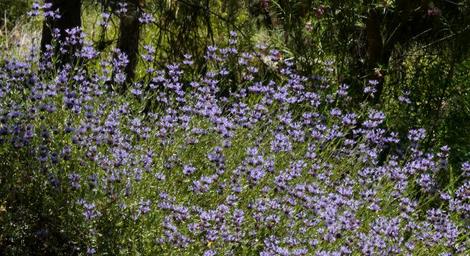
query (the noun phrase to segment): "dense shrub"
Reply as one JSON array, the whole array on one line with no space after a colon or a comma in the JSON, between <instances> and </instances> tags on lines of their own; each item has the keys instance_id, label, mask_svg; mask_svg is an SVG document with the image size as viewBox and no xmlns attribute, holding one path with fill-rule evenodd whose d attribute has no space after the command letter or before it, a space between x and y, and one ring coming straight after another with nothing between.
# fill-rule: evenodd
<instances>
[{"instance_id":1,"label":"dense shrub","mask_svg":"<svg viewBox=\"0 0 470 256\"><path fill-rule=\"evenodd\" d=\"M330 68L325 68L323 77L298 75L293 63L283 59L279 52L261 46L255 52L242 52L243 48L236 48L237 35L233 32L226 48L210 46L204 56L204 69L195 68L193 56L182 56L181 62L160 67L155 61L155 45L147 45L142 57L146 75L136 81L124 96L113 93L125 83L126 56L117 50L110 54L97 52L86 43L77 55L79 61L73 65L60 65L48 52L40 62L33 55L23 62L10 57L3 60L0 73L1 91L0 232L0 253L9 255L24 254L223 254L301 255L310 254L446 254L465 254L468 247L468 179L469 163L456 170L448 164L449 147L443 146L437 154L425 153L422 142L426 132L422 129L414 129L400 136L386 128L384 114L365 105L356 113L351 112L348 86L335 84ZM426 101L429 90L415 90L409 99L402 95L392 101L416 105ZM57 43L62 52L72 49L76 43L82 44L83 38L79 30L68 31L67 42ZM458 123L457 111L450 111L446 120ZM369 81L365 91L373 94L377 81ZM426 124L435 124L421 115L411 116ZM450 107L462 105L458 96ZM439 102L419 110L435 109ZM440 136L446 138L449 133L444 129ZM434 68L436 78L440 78L438 68ZM447 81L435 79L444 85Z\"/></svg>"},{"instance_id":2,"label":"dense shrub","mask_svg":"<svg viewBox=\"0 0 470 256\"><path fill-rule=\"evenodd\" d=\"M464 254L468 248L469 180L470 163L463 164L460 176L447 166L449 148L444 146L435 154L423 151L420 144L426 133L425 129L411 129L403 141L384 125L385 114L366 105L354 114L343 107L350 102L347 85L333 83L329 76L300 76L291 61L280 59L278 51L261 46L255 51L246 52L236 47L237 33L231 33L229 43L222 47L209 46L205 54L206 72L193 71L192 55L181 56L181 61L158 68L152 60L152 46L147 46L144 55L147 76L135 82L123 96L113 91L125 81L123 70L127 61L123 53L100 54L85 42L76 64L56 67L53 56L47 55L36 62L35 51L23 61L12 58L3 60L0 72L0 197L0 253L8 255L26 254L191 255L273 255L428 254L437 255ZM82 39L80 30L68 34L69 41L60 43L64 47ZM438 177L450 171L451 181L443 185ZM375 81L369 81L372 92Z\"/></svg>"}]
</instances>

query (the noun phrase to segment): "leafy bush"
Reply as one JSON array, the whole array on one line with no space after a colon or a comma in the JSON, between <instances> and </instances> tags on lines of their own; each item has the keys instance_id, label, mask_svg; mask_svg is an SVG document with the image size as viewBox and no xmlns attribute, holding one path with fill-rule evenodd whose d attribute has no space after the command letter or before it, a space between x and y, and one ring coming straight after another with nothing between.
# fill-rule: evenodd
<instances>
[{"instance_id":1,"label":"leafy bush","mask_svg":"<svg viewBox=\"0 0 470 256\"><path fill-rule=\"evenodd\" d=\"M37 62L34 53L24 61L4 59L0 71L0 166L0 253L8 255L22 254L195 255L262 255L435 254L464 254L469 242L465 221L469 216L468 197L470 164L464 164L460 175L443 186L438 179L442 173L449 171L447 161L449 149L445 147L435 154L422 151L420 143L425 136L424 129L411 129L403 142L384 125L385 114L366 105L354 114L343 107L349 104L348 86L334 83L333 75L305 77L297 74L292 62L280 59L278 51L261 46L255 51L246 52L236 47L236 33L231 33L229 43L222 47L209 46L205 54L207 72L194 71L191 55L182 56L181 61L159 68L152 62L151 45L144 54L147 76L133 84L123 96L112 91L126 80L123 73L127 57L117 51L112 54L101 54L86 44L76 55L81 59L75 65L55 66L54 57L47 54ZM81 33L78 29L70 38L80 38Z\"/></svg>"}]
</instances>

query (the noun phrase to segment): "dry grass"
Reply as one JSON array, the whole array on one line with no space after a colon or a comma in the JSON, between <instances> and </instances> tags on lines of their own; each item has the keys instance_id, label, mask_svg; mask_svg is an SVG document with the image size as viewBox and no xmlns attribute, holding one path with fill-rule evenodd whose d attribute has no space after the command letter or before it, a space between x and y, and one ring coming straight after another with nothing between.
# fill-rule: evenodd
<instances>
[{"instance_id":1,"label":"dry grass","mask_svg":"<svg viewBox=\"0 0 470 256\"><path fill-rule=\"evenodd\" d=\"M41 36L41 21L34 19L25 16L18 19L15 23L11 29L7 29L8 20L4 23L2 28L0 31L0 49L2 49L0 54L3 58L7 56L12 57L23 58L34 49L38 47Z\"/></svg>"}]
</instances>

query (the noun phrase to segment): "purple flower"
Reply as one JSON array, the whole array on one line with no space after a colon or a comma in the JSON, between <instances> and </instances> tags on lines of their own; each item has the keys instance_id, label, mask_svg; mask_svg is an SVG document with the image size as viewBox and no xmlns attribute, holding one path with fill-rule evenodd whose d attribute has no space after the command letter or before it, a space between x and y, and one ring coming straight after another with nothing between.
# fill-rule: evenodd
<instances>
[{"instance_id":1,"label":"purple flower","mask_svg":"<svg viewBox=\"0 0 470 256\"><path fill-rule=\"evenodd\" d=\"M119 15L127 13L128 9L127 8L127 3L125 2L119 2L118 5L119 9L115 12Z\"/></svg>"},{"instance_id":2,"label":"purple flower","mask_svg":"<svg viewBox=\"0 0 470 256\"><path fill-rule=\"evenodd\" d=\"M184 175L188 176L189 175L193 174L196 170L196 168L190 165L184 165L183 167L183 171Z\"/></svg>"},{"instance_id":3,"label":"purple flower","mask_svg":"<svg viewBox=\"0 0 470 256\"><path fill-rule=\"evenodd\" d=\"M82 186L80 184L80 180L81 176L78 174L76 173L72 173L68 175L70 186L74 189L78 189Z\"/></svg>"},{"instance_id":4,"label":"purple flower","mask_svg":"<svg viewBox=\"0 0 470 256\"><path fill-rule=\"evenodd\" d=\"M90 220L91 220L97 217L101 216L101 214L100 212L96 210L96 205L93 203L85 203L83 204L84 210L83 216L84 214L85 219Z\"/></svg>"},{"instance_id":5,"label":"purple flower","mask_svg":"<svg viewBox=\"0 0 470 256\"><path fill-rule=\"evenodd\" d=\"M139 17L139 22L142 24L148 24L154 22L155 20L151 14L147 13L142 13L141 17Z\"/></svg>"},{"instance_id":6,"label":"purple flower","mask_svg":"<svg viewBox=\"0 0 470 256\"><path fill-rule=\"evenodd\" d=\"M276 133L272 142L271 143L271 150L274 152L290 152L292 149L292 145L288 137L281 133Z\"/></svg>"},{"instance_id":7,"label":"purple flower","mask_svg":"<svg viewBox=\"0 0 470 256\"><path fill-rule=\"evenodd\" d=\"M203 256L215 256L216 254L217 253L213 250L208 250L204 252Z\"/></svg>"},{"instance_id":8,"label":"purple flower","mask_svg":"<svg viewBox=\"0 0 470 256\"><path fill-rule=\"evenodd\" d=\"M375 87L380 83L376 80L369 80L368 82L368 86L364 87L364 93L369 94L372 96L377 92L377 88Z\"/></svg>"},{"instance_id":9,"label":"purple flower","mask_svg":"<svg viewBox=\"0 0 470 256\"><path fill-rule=\"evenodd\" d=\"M139 204L139 214L145 214L149 212L150 212L151 208L150 209L151 205L151 201L149 200L141 200Z\"/></svg>"},{"instance_id":10,"label":"purple flower","mask_svg":"<svg viewBox=\"0 0 470 256\"><path fill-rule=\"evenodd\" d=\"M92 247L88 247L87 249L87 253L88 255L92 255L96 254L96 249Z\"/></svg>"},{"instance_id":11,"label":"purple flower","mask_svg":"<svg viewBox=\"0 0 470 256\"><path fill-rule=\"evenodd\" d=\"M462 168L463 176L466 177L470 177L470 162L465 162L462 164Z\"/></svg>"},{"instance_id":12,"label":"purple flower","mask_svg":"<svg viewBox=\"0 0 470 256\"><path fill-rule=\"evenodd\" d=\"M95 50L93 46L83 46L80 53L79 54L80 57L87 59L92 59L97 57L98 55L98 54Z\"/></svg>"},{"instance_id":13,"label":"purple flower","mask_svg":"<svg viewBox=\"0 0 470 256\"><path fill-rule=\"evenodd\" d=\"M424 139L426 135L426 133L425 129L421 128L419 129L413 129L409 131L408 135L408 139L414 142L418 142Z\"/></svg>"}]
</instances>

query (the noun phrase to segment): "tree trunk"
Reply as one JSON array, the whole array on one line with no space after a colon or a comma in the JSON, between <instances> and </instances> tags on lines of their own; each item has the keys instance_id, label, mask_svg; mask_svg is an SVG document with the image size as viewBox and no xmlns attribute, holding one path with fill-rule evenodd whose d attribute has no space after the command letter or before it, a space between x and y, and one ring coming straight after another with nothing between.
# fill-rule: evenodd
<instances>
[{"instance_id":1,"label":"tree trunk","mask_svg":"<svg viewBox=\"0 0 470 256\"><path fill-rule=\"evenodd\" d=\"M77 27L81 28L81 0L46 0L45 3L53 4L50 10L54 11L58 10L60 18L54 20L50 17L48 17L44 20L43 25L41 43L41 56L43 56L46 51L46 46L52 44L53 36L52 34L53 30L58 29L60 33L59 41L64 42L67 35L65 31L67 29L71 29ZM74 55L75 51L80 50L81 45L76 45L68 49L67 53L60 53L60 46L54 47L54 55L59 57L58 58L59 65L72 62L76 59Z\"/></svg>"},{"instance_id":2,"label":"tree trunk","mask_svg":"<svg viewBox=\"0 0 470 256\"><path fill-rule=\"evenodd\" d=\"M140 25L139 21L140 7L143 1L135 0L127 0L127 12L121 15L120 19L119 36L117 44L117 48L123 53L127 55L129 63L125 68L126 78L126 82L130 82L134 79L135 75L135 69L137 65L138 59L138 46L140 34Z\"/></svg>"},{"instance_id":3,"label":"tree trunk","mask_svg":"<svg viewBox=\"0 0 470 256\"><path fill-rule=\"evenodd\" d=\"M388 63L388 58L384 52L383 39L381 33L381 18L375 9L372 9L369 13L366 22L367 47L367 51L366 72L368 79L375 80L379 83L376 86L376 92L372 101L374 103L378 103L380 100L381 94L383 90L383 77L380 73L374 72L374 69L381 65Z\"/></svg>"}]
</instances>

